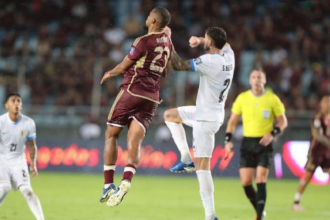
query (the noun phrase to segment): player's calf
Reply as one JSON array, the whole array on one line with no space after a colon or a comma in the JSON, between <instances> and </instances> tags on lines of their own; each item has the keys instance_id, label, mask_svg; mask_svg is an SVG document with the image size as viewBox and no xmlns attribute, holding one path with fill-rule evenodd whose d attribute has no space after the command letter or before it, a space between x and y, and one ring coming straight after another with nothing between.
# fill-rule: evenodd
<instances>
[{"instance_id":1,"label":"player's calf","mask_svg":"<svg viewBox=\"0 0 330 220\"><path fill-rule=\"evenodd\" d=\"M9 192L11 188L11 187L7 185L4 185L0 186L0 207L2 203L6 196Z\"/></svg>"},{"instance_id":2,"label":"player's calf","mask_svg":"<svg viewBox=\"0 0 330 220\"><path fill-rule=\"evenodd\" d=\"M31 187L27 185L22 185L24 186L20 186L19 189L21 193L26 200L31 211L36 218L38 220L44 220L44 217L42 209L40 202L38 198L34 193Z\"/></svg>"}]
</instances>

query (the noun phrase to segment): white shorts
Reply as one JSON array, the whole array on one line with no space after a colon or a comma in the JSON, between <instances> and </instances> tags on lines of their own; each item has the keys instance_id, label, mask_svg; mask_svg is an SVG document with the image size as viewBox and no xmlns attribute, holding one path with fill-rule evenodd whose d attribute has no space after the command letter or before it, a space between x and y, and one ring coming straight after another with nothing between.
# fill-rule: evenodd
<instances>
[{"instance_id":1,"label":"white shorts","mask_svg":"<svg viewBox=\"0 0 330 220\"><path fill-rule=\"evenodd\" d=\"M23 165L18 165L10 166L2 164L0 164L0 185L6 185L11 186L13 190L17 190L19 186L23 185L27 185L30 186L30 179L27 164Z\"/></svg>"},{"instance_id":2,"label":"white shorts","mask_svg":"<svg viewBox=\"0 0 330 220\"><path fill-rule=\"evenodd\" d=\"M181 118L184 124L193 128L193 143L194 157L202 158L201 157L211 158L213 151L215 143L215 135L220 128L222 123L218 122L200 121L195 121L195 116L196 106L184 106L182 107L178 107L178 111Z\"/></svg>"}]
</instances>

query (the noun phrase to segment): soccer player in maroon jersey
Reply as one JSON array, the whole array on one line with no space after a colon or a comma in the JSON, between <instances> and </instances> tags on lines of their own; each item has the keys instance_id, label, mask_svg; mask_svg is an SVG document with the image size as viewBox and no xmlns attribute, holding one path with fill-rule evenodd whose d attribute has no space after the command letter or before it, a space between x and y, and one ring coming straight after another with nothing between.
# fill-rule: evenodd
<instances>
[{"instance_id":1,"label":"soccer player in maroon jersey","mask_svg":"<svg viewBox=\"0 0 330 220\"><path fill-rule=\"evenodd\" d=\"M311 133L312 135L310 148L308 154L308 160L305 166L306 173L304 179L300 181L299 186L294 198L294 203L292 207L292 211L303 211L303 208L300 204L301 198L304 191L307 185L310 181L317 167L320 166L324 172L330 173L330 96L325 96L321 99L320 106L320 111L318 111L312 120L311 125Z\"/></svg>"},{"instance_id":2,"label":"soccer player in maroon jersey","mask_svg":"<svg viewBox=\"0 0 330 220\"><path fill-rule=\"evenodd\" d=\"M109 78L125 73L123 81L120 87L120 91L113 104L108 116L107 129L105 135L104 160L104 187L102 196L99 202L107 202L107 205L112 207L118 205L129 190L131 186L131 181L135 173L140 160L140 146L151 121L157 106L161 101L159 93L160 81L161 76L167 76L170 70L170 57L172 49L172 42L163 29L169 24L171 17L169 11L162 7L155 7L150 13L146 21L146 27L149 33L137 38L132 45L129 52L122 62L113 69L105 73L101 81L101 84ZM122 179L120 185L116 188L114 184L114 179L115 165L117 158L117 140L121 132L125 126L128 126L127 142L128 156Z\"/></svg>"}]
</instances>

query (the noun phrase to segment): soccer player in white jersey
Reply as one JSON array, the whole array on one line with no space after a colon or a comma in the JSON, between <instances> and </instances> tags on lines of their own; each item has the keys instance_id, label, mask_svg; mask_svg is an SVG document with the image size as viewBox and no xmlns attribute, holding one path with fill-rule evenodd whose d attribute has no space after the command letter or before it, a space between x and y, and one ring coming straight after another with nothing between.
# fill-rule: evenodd
<instances>
[{"instance_id":1,"label":"soccer player in white jersey","mask_svg":"<svg viewBox=\"0 0 330 220\"><path fill-rule=\"evenodd\" d=\"M28 142L31 162L30 168L33 177L37 177L38 175L36 164L37 155L36 136L36 129L34 121L30 118L22 114L21 115L22 105L22 101L20 95L17 93L10 93L6 99L5 106L8 112L0 116L0 207L11 188L15 190L18 189L26 200L30 209L37 220L44 220L44 217L40 202L38 198L34 193L31 187L25 154L25 142Z\"/></svg>"},{"instance_id":2,"label":"soccer player in white jersey","mask_svg":"<svg viewBox=\"0 0 330 220\"><path fill-rule=\"evenodd\" d=\"M197 95L196 106L187 106L166 110L164 114L164 119L181 154L181 162L169 169L173 172L192 171L196 168L196 172L199 183L200 192L205 212L205 220L218 220L215 214L214 201L214 186L210 168L210 158L212 157L215 141L215 134L219 129L223 122L224 118L224 106L232 81L235 64L234 53L229 44L226 43L227 39L226 33L222 28L216 27L209 27L206 31L205 38L192 36L189 41L191 47L195 47L202 43L204 44L204 48L208 53L197 58L185 61L181 60L175 50L172 51L171 63L174 70L181 71L196 71L200 76L199 90ZM195 164L191 159L184 129L182 123L193 128L193 147L195 159ZM170 29L165 30L169 33L170 35Z\"/></svg>"}]
</instances>

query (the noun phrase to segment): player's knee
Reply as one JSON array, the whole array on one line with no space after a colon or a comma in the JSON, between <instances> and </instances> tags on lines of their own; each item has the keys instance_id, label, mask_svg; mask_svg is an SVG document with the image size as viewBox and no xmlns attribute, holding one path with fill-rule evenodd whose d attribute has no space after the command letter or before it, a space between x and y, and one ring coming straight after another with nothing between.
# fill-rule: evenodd
<instances>
[{"instance_id":1,"label":"player's knee","mask_svg":"<svg viewBox=\"0 0 330 220\"><path fill-rule=\"evenodd\" d=\"M260 175L256 177L256 183L266 183L267 181L267 176L265 175Z\"/></svg>"},{"instance_id":2,"label":"player's knee","mask_svg":"<svg viewBox=\"0 0 330 220\"><path fill-rule=\"evenodd\" d=\"M173 109L169 109L165 111L164 114L164 120L170 122L174 120L175 120L175 119L177 116L177 114L175 110Z\"/></svg>"},{"instance_id":3,"label":"player's knee","mask_svg":"<svg viewBox=\"0 0 330 220\"><path fill-rule=\"evenodd\" d=\"M113 139L118 139L119 137L119 133L112 132L111 130L107 129L105 132L105 136L106 140Z\"/></svg>"},{"instance_id":4,"label":"player's knee","mask_svg":"<svg viewBox=\"0 0 330 220\"><path fill-rule=\"evenodd\" d=\"M242 178L241 183L243 187L247 186L252 185L253 181L253 179L247 178L248 179L243 179Z\"/></svg>"},{"instance_id":5,"label":"player's knee","mask_svg":"<svg viewBox=\"0 0 330 220\"><path fill-rule=\"evenodd\" d=\"M21 193L26 200L30 200L33 199L34 195L33 191L31 187L26 185L22 185L24 186L19 187L19 189Z\"/></svg>"},{"instance_id":6,"label":"player's knee","mask_svg":"<svg viewBox=\"0 0 330 220\"><path fill-rule=\"evenodd\" d=\"M1 185L0 188L0 192L4 193L8 193L10 191L11 187L8 185Z\"/></svg>"}]
</instances>

